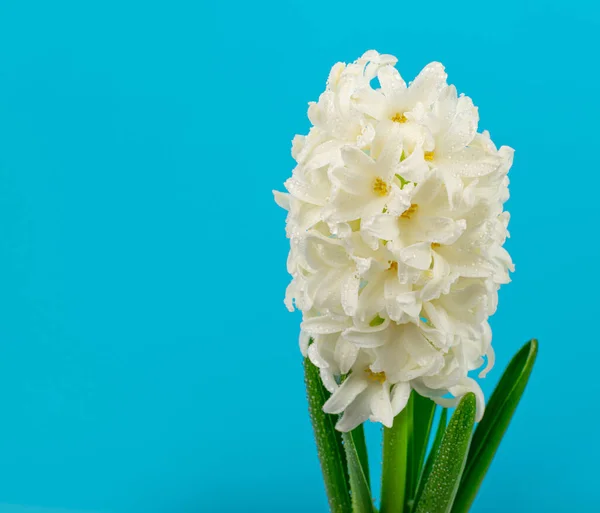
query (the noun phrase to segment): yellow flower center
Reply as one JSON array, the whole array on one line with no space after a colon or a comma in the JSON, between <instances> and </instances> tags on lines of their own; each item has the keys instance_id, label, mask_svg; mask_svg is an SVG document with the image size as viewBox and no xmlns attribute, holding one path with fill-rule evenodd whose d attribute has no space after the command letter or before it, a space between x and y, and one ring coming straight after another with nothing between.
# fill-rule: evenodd
<instances>
[{"instance_id":1,"label":"yellow flower center","mask_svg":"<svg viewBox=\"0 0 600 513\"><path fill-rule=\"evenodd\" d=\"M396 272L398 271L398 263L395 261L391 261L388 270L390 270Z\"/></svg>"},{"instance_id":2,"label":"yellow flower center","mask_svg":"<svg viewBox=\"0 0 600 513\"><path fill-rule=\"evenodd\" d=\"M433 249L438 248L442 245L439 243L433 242L435 243L431 243L431 248Z\"/></svg>"},{"instance_id":3,"label":"yellow flower center","mask_svg":"<svg viewBox=\"0 0 600 513\"><path fill-rule=\"evenodd\" d=\"M378 177L374 180L373 185L373 192L380 196L386 196L389 192L389 186L382 178Z\"/></svg>"},{"instance_id":4,"label":"yellow flower center","mask_svg":"<svg viewBox=\"0 0 600 513\"><path fill-rule=\"evenodd\" d=\"M392 121L395 122L400 123L404 123L408 121L408 120L404 114L405 113L395 113L391 118Z\"/></svg>"},{"instance_id":5,"label":"yellow flower center","mask_svg":"<svg viewBox=\"0 0 600 513\"><path fill-rule=\"evenodd\" d=\"M401 214L400 218L409 220L415 214L418 209L418 204L411 204L409 208L404 212Z\"/></svg>"},{"instance_id":6,"label":"yellow flower center","mask_svg":"<svg viewBox=\"0 0 600 513\"><path fill-rule=\"evenodd\" d=\"M386 376L384 372L374 372L369 368L365 369L365 371L369 380L382 384L386 381Z\"/></svg>"},{"instance_id":7,"label":"yellow flower center","mask_svg":"<svg viewBox=\"0 0 600 513\"><path fill-rule=\"evenodd\" d=\"M424 158L425 160L430 162L434 160L434 152L432 151L428 151L424 152Z\"/></svg>"}]
</instances>

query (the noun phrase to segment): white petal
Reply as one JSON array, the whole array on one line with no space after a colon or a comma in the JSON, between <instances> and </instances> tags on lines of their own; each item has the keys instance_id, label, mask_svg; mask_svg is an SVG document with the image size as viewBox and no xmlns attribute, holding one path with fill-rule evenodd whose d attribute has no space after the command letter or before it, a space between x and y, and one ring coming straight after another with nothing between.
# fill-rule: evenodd
<instances>
[{"instance_id":1,"label":"white petal","mask_svg":"<svg viewBox=\"0 0 600 513\"><path fill-rule=\"evenodd\" d=\"M390 399L389 384L384 383L376 388L373 392L370 393L370 397L371 421L380 422L385 426L389 428L392 427L394 417Z\"/></svg>"},{"instance_id":2,"label":"white petal","mask_svg":"<svg viewBox=\"0 0 600 513\"><path fill-rule=\"evenodd\" d=\"M394 176L399 165L403 149L402 139L395 129L393 133L386 138L383 148L377 157L377 169L383 176L386 181L390 181Z\"/></svg>"},{"instance_id":3,"label":"white petal","mask_svg":"<svg viewBox=\"0 0 600 513\"><path fill-rule=\"evenodd\" d=\"M295 135L292 141L292 146L291 153L293 158L297 160L305 145L307 137L302 135Z\"/></svg>"},{"instance_id":4,"label":"white petal","mask_svg":"<svg viewBox=\"0 0 600 513\"><path fill-rule=\"evenodd\" d=\"M460 198L464 185L462 179L449 166L445 166L441 172L442 180L446 187L449 204L452 210L460 202Z\"/></svg>"},{"instance_id":5,"label":"white petal","mask_svg":"<svg viewBox=\"0 0 600 513\"><path fill-rule=\"evenodd\" d=\"M419 216L419 228L421 229L424 239L428 241L448 245L453 244L465 230L467 225L466 220L462 219L457 220L447 217L431 217Z\"/></svg>"},{"instance_id":6,"label":"white petal","mask_svg":"<svg viewBox=\"0 0 600 513\"><path fill-rule=\"evenodd\" d=\"M400 382L395 384L392 390L391 399L391 404L394 417L399 414L405 407L410 397L411 389L409 382Z\"/></svg>"},{"instance_id":7,"label":"white petal","mask_svg":"<svg viewBox=\"0 0 600 513\"><path fill-rule=\"evenodd\" d=\"M334 356L340 368L340 372L343 374L347 374L356 361L359 349L357 346L351 343L342 336L338 340L335 349Z\"/></svg>"},{"instance_id":8,"label":"white petal","mask_svg":"<svg viewBox=\"0 0 600 513\"><path fill-rule=\"evenodd\" d=\"M387 211L389 215L396 216L400 215L410 207L411 203L410 197L409 193L405 191L400 189L396 184L392 184L391 190L386 205Z\"/></svg>"},{"instance_id":9,"label":"white petal","mask_svg":"<svg viewBox=\"0 0 600 513\"><path fill-rule=\"evenodd\" d=\"M291 195L300 200L319 205L323 204L322 195L323 191L315 188L312 184L308 183L298 176L293 176L284 183L284 185Z\"/></svg>"},{"instance_id":10,"label":"white petal","mask_svg":"<svg viewBox=\"0 0 600 513\"><path fill-rule=\"evenodd\" d=\"M353 327L344 331L343 336L349 341L359 347L364 348L375 348L383 345L388 341L389 333L386 329L389 324L389 319L385 319L383 323L379 326L360 329Z\"/></svg>"},{"instance_id":11,"label":"white petal","mask_svg":"<svg viewBox=\"0 0 600 513\"><path fill-rule=\"evenodd\" d=\"M424 154L421 146L417 146L409 156L403 161L401 163L396 172L406 180L418 183L422 181L425 175L429 171L429 167L427 163L424 159Z\"/></svg>"},{"instance_id":12,"label":"white petal","mask_svg":"<svg viewBox=\"0 0 600 513\"><path fill-rule=\"evenodd\" d=\"M425 367L430 365L433 359L437 359L440 355L428 342L423 336L420 330L413 324L407 324L404 328L402 336L403 343L410 354L417 362L421 366Z\"/></svg>"},{"instance_id":13,"label":"white petal","mask_svg":"<svg viewBox=\"0 0 600 513\"><path fill-rule=\"evenodd\" d=\"M380 272L380 276L370 278L367 284L361 289L359 297L359 309L361 314L361 318L368 322L385 307L385 300L383 292L384 286L384 280Z\"/></svg>"},{"instance_id":14,"label":"white petal","mask_svg":"<svg viewBox=\"0 0 600 513\"><path fill-rule=\"evenodd\" d=\"M456 408L460 402L460 398L452 397L444 397L435 395L437 396L429 396L434 402L443 408Z\"/></svg>"},{"instance_id":15,"label":"white petal","mask_svg":"<svg viewBox=\"0 0 600 513\"><path fill-rule=\"evenodd\" d=\"M323 407L323 411L326 413L340 413L346 409L362 391L366 389L368 384L366 379L362 377L358 377L354 371L332 395L326 402Z\"/></svg>"},{"instance_id":16,"label":"white petal","mask_svg":"<svg viewBox=\"0 0 600 513\"><path fill-rule=\"evenodd\" d=\"M332 165L341 165L341 159L339 156L339 149L344 144L339 141L327 141L317 146L303 162L304 169L308 172L314 172L318 169Z\"/></svg>"},{"instance_id":17,"label":"white petal","mask_svg":"<svg viewBox=\"0 0 600 513\"><path fill-rule=\"evenodd\" d=\"M491 268L489 264L485 259L478 255L452 246L442 246L436 249L450 265L453 271L465 277L487 277L491 275Z\"/></svg>"},{"instance_id":18,"label":"white petal","mask_svg":"<svg viewBox=\"0 0 600 513\"><path fill-rule=\"evenodd\" d=\"M408 265L417 269L426 270L430 268L432 255L430 242L422 242L403 248L400 253L401 260Z\"/></svg>"},{"instance_id":19,"label":"white petal","mask_svg":"<svg viewBox=\"0 0 600 513\"><path fill-rule=\"evenodd\" d=\"M442 187L442 183L438 176L440 175L436 170L432 170L423 181L416 186L413 194L414 202L421 206L431 204L435 202L436 207L438 203L437 198L441 191Z\"/></svg>"},{"instance_id":20,"label":"white petal","mask_svg":"<svg viewBox=\"0 0 600 513\"><path fill-rule=\"evenodd\" d=\"M397 216L386 214L379 214L366 219L365 218L361 224L361 229L370 233L383 240L391 240L397 238L400 234L400 228Z\"/></svg>"},{"instance_id":21,"label":"white petal","mask_svg":"<svg viewBox=\"0 0 600 513\"><path fill-rule=\"evenodd\" d=\"M416 318L419 314L422 308L421 302L417 300L417 292L408 292L403 294L396 295L395 301L404 312L410 317Z\"/></svg>"},{"instance_id":22,"label":"white petal","mask_svg":"<svg viewBox=\"0 0 600 513\"><path fill-rule=\"evenodd\" d=\"M346 166L355 168L368 170L373 169L374 163L373 159L366 154L361 150L353 146L344 146L341 150L341 154L343 162Z\"/></svg>"},{"instance_id":23,"label":"white petal","mask_svg":"<svg viewBox=\"0 0 600 513\"><path fill-rule=\"evenodd\" d=\"M433 107L434 117L438 119L441 123L441 127L438 128L448 127L455 115L458 98L456 89L454 85L449 85L441 91L438 98Z\"/></svg>"},{"instance_id":24,"label":"white petal","mask_svg":"<svg viewBox=\"0 0 600 513\"><path fill-rule=\"evenodd\" d=\"M369 257L365 258L356 256L352 256L351 259L356 265L357 273L362 276L369 271L375 261L374 259ZM355 241L356 245L355 248L359 246L356 240Z\"/></svg>"},{"instance_id":25,"label":"white petal","mask_svg":"<svg viewBox=\"0 0 600 513\"><path fill-rule=\"evenodd\" d=\"M417 282L422 271L418 269L403 262L401 254L402 249L393 248L394 244L388 244L388 247L392 246L391 250L393 251L395 255L398 255L398 281L403 284L413 284Z\"/></svg>"},{"instance_id":26,"label":"white petal","mask_svg":"<svg viewBox=\"0 0 600 513\"><path fill-rule=\"evenodd\" d=\"M431 105L437 98L442 90L446 85L447 74L445 73L443 65L437 62L432 62L424 68L410 85L410 91L414 102L420 102L427 106Z\"/></svg>"},{"instance_id":27,"label":"white petal","mask_svg":"<svg viewBox=\"0 0 600 513\"><path fill-rule=\"evenodd\" d=\"M353 221L362 217L367 209L363 199L341 190L339 190L330 204L325 206L323 210L323 216L325 220L336 223L341 222ZM385 199L383 198L382 205L382 207L385 203Z\"/></svg>"},{"instance_id":28,"label":"white petal","mask_svg":"<svg viewBox=\"0 0 600 513\"><path fill-rule=\"evenodd\" d=\"M326 368L321 368L319 371L321 379L325 387L329 392L333 394L338 388L338 386L334 376L330 369Z\"/></svg>"},{"instance_id":29,"label":"white petal","mask_svg":"<svg viewBox=\"0 0 600 513\"><path fill-rule=\"evenodd\" d=\"M487 175L497 170L502 163L502 159L500 157L486 153L482 149L475 147L466 147L460 151L439 159L438 164L446 173L452 173L459 176L470 177L479 177Z\"/></svg>"},{"instance_id":30,"label":"white petal","mask_svg":"<svg viewBox=\"0 0 600 513\"><path fill-rule=\"evenodd\" d=\"M323 316L314 317L306 319L301 323L301 329L309 335L338 333L347 328L348 320L340 316L323 315Z\"/></svg>"},{"instance_id":31,"label":"white petal","mask_svg":"<svg viewBox=\"0 0 600 513\"><path fill-rule=\"evenodd\" d=\"M426 148L429 150L433 149L435 145L435 140L429 128L420 122L416 108L406 113L406 117L410 122L400 124L394 123L398 128L399 134L403 140L405 153L408 155L412 154L417 147Z\"/></svg>"},{"instance_id":32,"label":"white petal","mask_svg":"<svg viewBox=\"0 0 600 513\"><path fill-rule=\"evenodd\" d=\"M289 194L273 190L274 198L277 205L284 209L289 211L290 209Z\"/></svg>"},{"instance_id":33,"label":"white petal","mask_svg":"<svg viewBox=\"0 0 600 513\"><path fill-rule=\"evenodd\" d=\"M334 88L342 75L344 70L346 67L345 63L339 62L334 65L330 71L326 84L327 84L327 89L331 89Z\"/></svg>"},{"instance_id":34,"label":"white petal","mask_svg":"<svg viewBox=\"0 0 600 513\"><path fill-rule=\"evenodd\" d=\"M321 355L320 350L319 344L317 342L313 342L308 349L308 356L312 364L321 369L325 369L329 368L329 362Z\"/></svg>"},{"instance_id":35,"label":"white petal","mask_svg":"<svg viewBox=\"0 0 600 513\"><path fill-rule=\"evenodd\" d=\"M316 231L311 231L307 236L300 249L304 251L309 265L315 269L321 268L319 261L326 266L346 269L351 263L346 250L341 241L327 237Z\"/></svg>"},{"instance_id":36,"label":"white petal","mask_svg":"<svg viewBox=\"0 0 600 513\"><path fill-rule=\"evenodd\" d=\"M386 112L387 102L385 97L381 92L375 91L369 87L359 90L354 96L355 104L360 111L376 119L380 120L386 118Z\"/></svg>"},{"instance_id":37,"label":"white petal","mask_svg":"<svg viewBox=\"0 0 600 513\"><path fill-rule=\"evenodd\" d=\"M320 308L324 307L326 300L335 294L336 284L339 273L326 270L321 270L306 279L300 297L296 297L296 307L303 311L307 311L316 306Z\"/></svg>"},{"instance_id":38,"label":"white petal","mask_svg":"<svg viewBox=\"0 0 600 513\"><path fill-rule=\"evenodd\" d=\"M364 393L358 396L345 410L342 416L336 425L336 430L343 432L347 432L352 430L367 420L370 416L370 398L368 394Z\"/></svg>"},{"instance_id":39,"label":"white petal","mask_svg":"<svg viewBox=\"0 0 600 513\"><path fill-rule=\"evenodd\" d=\"M401 284L395 276L385 280L384 294L386 301L387 310L390 318L396 322L400 322L407 315L410 317L415 317L419 315L421 308L420 301L417 300L417 292L412 291L412 285Z\"/></svg>"},{"instance_id":40,"label":"white petal","mask_svg":"<svg viewBox=\"0 0 600 513\"><path fill-rule=\"evenodd\" d=\"M472 101L467 97L462 97L458 98L457 107L458 111L445 134L438 142L438 149L444 153L454 153L464 148L472 142L475 136L479 119L477 108L473 106Z\"/></svg>"},{"instance_id":41,"label":"white petal","mask_svg":"<svg viewBox=\"0 0 600 513\"><path fill-rule=\"evenodd\" d=\"M320 206L316 206L308 203L302 203L301 207L297 214L298 229L301 231L306 231L313 227L321 220L321 216L322 210Z\"/></svg>"},{"instance_id":42,"label":"white petal","mask_svg":"<svg viewBox=\"0 0 600 513\"><path fill-rule=\"evenodd\" d=\"M341 284L341 301L344 311L347 315L352 316L355 314L358 302L358 295L360 283L360 279L357 273L352 270L348 273L347 273L345 278Z\"/></svg>"},{"instance_id":43,"label":"white petal","mask_svg":"<svg viewBox=\"0 0 600 513\"><path fill-rule=\"evenodd\" d=\"M399 93L403 93L406 89L406 84L395 67L391 66L386 66L381 68L380 68L377 74L383 92L388 99Z\"/></svg>"},{"instance_id":44,"label":"white petal","mask_svg":"<svg viewBox=\"0 0 600 513\"><path fill-rule=\"evenodd\" d=\"M466 394L470 392L474 393L476 398L476 409L477 409L475 422L479 422L483 416L485 408L485 399L482 391L478 383L471 378L467 378L462 379L460 384L450 388L449 391L459 399Z\"/></svg>"},{"instance_id":45,"label":"white petal","mask_svg":"<svg viewBox=\"0 0 600 513\"><path fill-rule=\"evenodd\" d=\"M338 184L340 188L349 193L357 196L361 196L367 194L372 190L374 177L364 171L363 169L356 166L346 166L346 167L331 168L330 175L332 182Z\"/></svg>"},{"instance_id":46,"label":"white petal","mask_svg":"<svg viewBox=\"0 0 600 513\"><path fill-rule=\"evenodd\" d=\"M287 286L285 293L284 304L290 313L294 311L294 299L296 298L297 288L297 284L295 280L291 280L293 281Z\"/></svg>"},{"instance_id":47,"label":"white petal","mask_svg":"<svg viewBox=\"0 0 600 513\"><path fill-rule=\"evenodd\" d=\"M435 328L430 327L422 323L419 326L419 328L427 340L434 346L439 349L446 351L451 348L450 347L454 340L454 336L451 334Z\"/></svg>"},{"instance_id":48,"label":"white petal","mask_svg":"<svg viewBox=\"0 0 600 513\"><path fill-rule=\"evenodd\" d=\"M307 356L307 352L309 345L310 339L310 335L305 331L301 329L300 335L299 338L299 342L301 353L305 358Z\"/></svg>"},{"instance_id":49,"label":"white petal","mask_svg":"<svg viewBox=\"0 0 600 513\"><path fill-rule=\"evenodd\" d=\"M449 319L447 314L443 308L435 306L433 302L426 302L423 306L428 319L431 321L436 328L446 332L447 333L451 333L451 327Z\"/></svg>"},{"instance_id":50,"label":"white petal","mask_svg":"<svg viewBox=\"0 0 600 513\"><path fill-rule=\"evenodd\" d=\"M486 353L487 360L487 364L485 368L478 374L479 378L485 378L487 374L493 367L495 363L495 352L491 345L490 347L489 345L487 352Z\"/></svg>"},{"instance_id":51,"label":"white petal","mask_svg":"<svg viewBox=\"0 0 600 513\"><path fill-rule=\"evenodd\" d=\"M409 355L402 340L402 330L395 329L393 335L388 343L372 351L376 354L376 361L371 365L371 369L375 372L385 372L388 381L393 382L401 381L397 376L402 373L402 369L405 367L409 360Z\"/></svg>"}]
</instances>

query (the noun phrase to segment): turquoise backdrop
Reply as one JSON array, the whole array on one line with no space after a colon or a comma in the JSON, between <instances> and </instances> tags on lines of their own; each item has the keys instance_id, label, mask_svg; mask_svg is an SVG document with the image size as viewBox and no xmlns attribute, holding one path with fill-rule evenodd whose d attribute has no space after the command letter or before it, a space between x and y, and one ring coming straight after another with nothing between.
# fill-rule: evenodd
<instances>
[{"instance_id":1,"label":"turquoise backdrop","mask_svg":"<svg viewBox=\"0 0 600 513\"><path fill-rule=\"evenodd\" d=\"M534 376L474 508L474 513L598 512L598 410L600 342L592 321L598 316L600 167L598 162L600 11L596 2L525 0L447 2L384 0L378 2L303 0L266 1L0 0L0 513L325 513L327 508L305 403L297 338L299 317L286 312L282 299L286 283L284 217L270 194L291 174L290 142L294 134L307 132L306 103L319 97L330 67L338 60L351 61L370 48L397 55L401 72L410 79L430 60L443 61L453 82L480 107L481 127L489 129L495 142L516 148L509 206L512 216L509 248L517 267L513 283L502 290L499 311L492 321L498 364L483 385L488 395L512 354L530 337L539 337L541 350ZM375 462L379 462L376 426L368 427Z\"/></svg>"}]
</instances>

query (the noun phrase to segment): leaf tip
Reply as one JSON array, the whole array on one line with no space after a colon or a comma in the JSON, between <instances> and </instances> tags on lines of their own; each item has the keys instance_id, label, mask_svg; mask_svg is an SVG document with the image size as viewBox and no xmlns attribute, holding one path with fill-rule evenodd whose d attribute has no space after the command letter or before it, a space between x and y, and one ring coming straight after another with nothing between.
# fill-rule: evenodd
<instances>
[{"instance_id":1,"label":"leaf tip","mask_svg":"<svg viewBox=\"0 0 600 513\"><path fill-rule=\"evenodd\" d=\"M539 344L538 343L538 339L536 338L532 338L531 340L524 345L522 349L527 351L528 355L527 359L529 360L533 360L537 357Z\"/></svg>"}]
</instances>

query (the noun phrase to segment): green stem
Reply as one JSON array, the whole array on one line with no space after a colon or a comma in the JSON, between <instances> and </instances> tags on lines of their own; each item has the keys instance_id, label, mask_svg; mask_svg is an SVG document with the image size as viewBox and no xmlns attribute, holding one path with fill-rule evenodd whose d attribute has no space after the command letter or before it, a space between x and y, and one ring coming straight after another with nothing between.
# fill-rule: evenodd
<instances>
[{"instance_id":1,"label":"green stem","mask_svg":"<svg viewBox=\"0 0 600 513\"><path fill-rule=\"evenodd\" d=\"M368 455L364 430L363 424L361 424L352 431L353 438L361 465L368 485L370 486L370 475L368 459Z\"/></svg>"},{"instance_id":2,"label":"green stem","mask_svg":"<svg viewBox=\"0 0 600 513\"><path fill-rule=\"evenodd\" d=\"M412 414L408 407L395 417L392 428L383 428L383 461L382 472L381 513L404 513L408 452L408 442L412 427Z\"/></svg>"},{"instance_id":3,"label":"green stem","mask_svg":"<svg viewBox=\"0 0 600 513\"><path fill-rule=\"evenodd\" d=\"M431 400L420 395L413 391L408 404L409 410L412 415L412 429L409 438L409 459L408 463L409 475L407 480L406 503L411 504L414 500L417 487L423 466L430 435L436 404Z\"/></svg>"},{"instance_id":4,"label":"green stem","mask_svg":"<svg viewBox=\"0 0 600 513\"><path fill-rule=\"evenodd\" d=\"M304 364L306 389L310 416L312 423L320 462L331 513L352 513L352 505L349 491L350 487L345 451L343 446L341 433L335 430L336 416L327 414L322 411L323 405L329 397L329 393L324 387L319 375L319 370L305 357Z\"/></svg>"},{"instance_id":5,"label":"green stem","mask_svg":"<svg viewBox=\"0 0 600 513\"><path fill-rule=\"evenodd\" d=\"M358 453L356 449L352 432L346 432L342 434L348 466L350 484L352 513L374 513L374 508L372 496L367 481L366 476L362 467Z\"/></svg>"}]
</instances>

